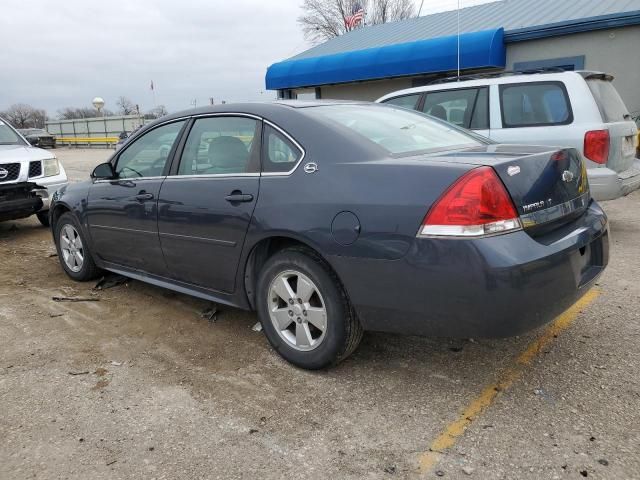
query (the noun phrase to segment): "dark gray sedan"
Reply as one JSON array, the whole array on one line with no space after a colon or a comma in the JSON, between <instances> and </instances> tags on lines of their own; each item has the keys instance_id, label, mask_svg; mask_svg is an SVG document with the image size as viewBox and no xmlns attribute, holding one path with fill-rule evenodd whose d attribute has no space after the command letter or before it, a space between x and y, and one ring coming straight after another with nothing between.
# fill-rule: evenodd
<instances>
[{"instance_id":1,"label":"dark gray sedan","mask_svg":"<svg viewBox=\"0 0 640 480\"><path fill-rule=\"evenodd\" d=\"M57 193L51 206L51 224L62 267L75 280L91 280L103 269L223 304L256 311L270 344L286 359L299 366L312 369L324 367L346 358L357 346L365 330L454 337L497 337L514 335L546 323L586 293L608 263L608 221L602 210L590 197L584 166L576 150L494 144L440 120L400 108L366 103L316 102L222 105L178 113L149 124L85 182L70 185Z\"/></svg>"}]
</instances>

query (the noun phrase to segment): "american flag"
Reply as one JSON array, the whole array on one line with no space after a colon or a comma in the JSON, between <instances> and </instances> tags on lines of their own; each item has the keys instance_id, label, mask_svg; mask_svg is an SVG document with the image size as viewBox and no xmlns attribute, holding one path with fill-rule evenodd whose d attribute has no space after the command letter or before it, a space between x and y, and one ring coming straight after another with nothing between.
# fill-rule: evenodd
<instances>
[{"instance_id":1,"label":"american flag","mask_svg":"<svg viewBox=\"0 0 640 480\"><path fill-rule=\"evenodd\" d=\"M352 14L344 18L346 30L351 30L361 23L364 17L364 10L360 4L355 4L352 9Z\"/></svg>"}]
</instances>

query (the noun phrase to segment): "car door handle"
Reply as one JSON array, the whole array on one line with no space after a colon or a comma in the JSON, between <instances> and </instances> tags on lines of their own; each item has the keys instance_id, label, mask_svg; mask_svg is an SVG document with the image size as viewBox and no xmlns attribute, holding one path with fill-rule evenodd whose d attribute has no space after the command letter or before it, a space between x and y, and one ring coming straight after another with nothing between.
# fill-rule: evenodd
<instances>
[{"instance_id":1,"label":"car door handle","mask_svg":"<svg viewBox=\"0 0 640 480\"><path fill-rule=\"evenodd\" d=\"M235 191L225 197L225 200L232 203L239 202L251 202L253 199L253 195L249 194L242 194L241 192Z\"/></svg>"},{"instance_id":2,"label":"car door handle","mask_svg":"<svg viewBox=\"0 0 640 480\"><path fill-rule=\"evenodd\" d=\"M154 195L150 193L140 193L134 197L136 200L141 202L143 201L150 200L154 198Z\"/></svg>"}]
</instances>

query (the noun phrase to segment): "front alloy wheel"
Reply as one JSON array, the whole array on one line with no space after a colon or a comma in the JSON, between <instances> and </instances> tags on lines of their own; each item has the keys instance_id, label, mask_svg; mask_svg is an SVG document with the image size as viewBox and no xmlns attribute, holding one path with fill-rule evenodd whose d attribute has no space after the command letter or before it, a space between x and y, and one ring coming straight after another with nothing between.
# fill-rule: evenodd
<instances>
[{"instance_id":1,"label":"front alloy wheel","mask_svg":"<svg viewBox=\"0 0 640 480\"><path fill-rule=\"evenodd\" d=\"M85 255L84 249L81 238L75 227L69 224L65 224L60 231L60 242L59 242L63 260L68 268L73 272L77 273L82 269L84 261Z\"/></svg>"},{"instance_id":2,"label":"front alloy wheel","mask_svg":"<svg viewBox=\"0 0 640 480\"><path fill-rule=\"evenodd\" d=\"M67 274L75 280L83 281L90 280L97 277L100 271L94 262L91 254L87 240L83 235L80 225L72 213L66 212L59 217L53 227L55 241L60 263Z\"/></svg>"}]
</instances>

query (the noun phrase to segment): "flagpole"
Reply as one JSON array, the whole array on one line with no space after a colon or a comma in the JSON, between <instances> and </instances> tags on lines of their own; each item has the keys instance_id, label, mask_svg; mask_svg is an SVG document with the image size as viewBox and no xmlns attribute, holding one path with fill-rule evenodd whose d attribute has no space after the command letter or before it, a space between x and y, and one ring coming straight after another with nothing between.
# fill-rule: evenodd
<instances>
[{"instance_id":1,"label":"flagpole","mask_svg":"<svg viewBox=\"0 0 640 480\"><path fill-rule=\"evenodd\" d=\"M460 0L458 0L457 3L457 81L460 81Z\"/></svg>"}]
</instances>

